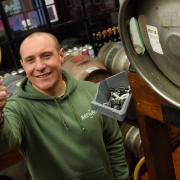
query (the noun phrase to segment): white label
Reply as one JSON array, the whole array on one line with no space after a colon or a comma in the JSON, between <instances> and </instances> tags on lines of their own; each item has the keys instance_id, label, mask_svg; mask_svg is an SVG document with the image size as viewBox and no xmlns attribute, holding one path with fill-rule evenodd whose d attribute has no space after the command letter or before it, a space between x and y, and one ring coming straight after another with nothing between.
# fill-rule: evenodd
<instances>
[{"instance_id":1,"label":"white label","mask_svg":"<svg viewBox=\"0 0 180 180\"><path fill-rule=\"evenodd\" d=\"M151 46L154 52L158 53L159 54L163 54L163 52L159 39L158 30L155 26L147 25L146 24L147 31Z\"/></svg>"}]
</instances>

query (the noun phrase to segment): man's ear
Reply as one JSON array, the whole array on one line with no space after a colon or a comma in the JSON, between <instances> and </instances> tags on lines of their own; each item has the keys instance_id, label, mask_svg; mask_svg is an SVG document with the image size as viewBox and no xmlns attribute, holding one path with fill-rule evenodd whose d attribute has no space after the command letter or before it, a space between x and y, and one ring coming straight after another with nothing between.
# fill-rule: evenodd
<instances>
[{"instance_id":1,"label":"man's ear","mask_svg":"<svg viewBox=\"0 0 180 180\"><path fill-rule=\"evenodd\" d=\"M22 59L18 60L20 61L22 68L23 66L23 60Z\"/></svg>"},{"instance_id":2,"label":"man's ear","mask_svg":"<svg viewBox=\"0 0 180 180\"><path fill-rule=\"evenodd\" d=\"M61 63L62 65L64 62L64 49L62 48L60 48L59 53L59 55Z\"/></svg>"}]
</instances>

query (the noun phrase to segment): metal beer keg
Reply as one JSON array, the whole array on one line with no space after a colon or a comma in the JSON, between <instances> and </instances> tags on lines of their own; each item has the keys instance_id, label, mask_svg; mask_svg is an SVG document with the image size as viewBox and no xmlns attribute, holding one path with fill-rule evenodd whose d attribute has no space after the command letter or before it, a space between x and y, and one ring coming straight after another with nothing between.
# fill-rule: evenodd
<instances>
[{"instance_id":1,"label":"metal beer keg","mask_svg":"<svg viewBox=\"0 0 180 180\"><path fill-rule=\"evenodd\" d=\"M158 0L154 1L144 0L143 1L137 0L126 0L121 4L121 8L119 12L119 20L118 20L121 31L122 42L123 42L126 53L131 63L135 68L140 75L150 86L154 90L161 96L169 102L174 105L180 108L180 10L180 0ZM145 53L140 55L136 53L133 47L129 31L129 22L132 17L136 18L139 25L140 32L145 46Z\"/></svg>"}]
</instances>

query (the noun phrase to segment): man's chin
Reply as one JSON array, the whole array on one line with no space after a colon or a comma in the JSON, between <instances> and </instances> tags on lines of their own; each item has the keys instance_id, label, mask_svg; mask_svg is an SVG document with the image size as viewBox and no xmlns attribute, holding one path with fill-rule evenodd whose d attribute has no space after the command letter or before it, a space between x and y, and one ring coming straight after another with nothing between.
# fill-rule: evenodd
<instances>
[{"instance_id":1,"label":"man's chin","mask_svg":"<svg viewBox=\"0 0 180 180\"><path fill-rule=\"evenodd\" d=\"M42 84L41 82L41 85L37 84L32 84L33 87L39 91L42 92L46 93L44 92L47 92L50 88L51 90L51 85L46 83L47 84Z\"/></svg>"}]
</instances>

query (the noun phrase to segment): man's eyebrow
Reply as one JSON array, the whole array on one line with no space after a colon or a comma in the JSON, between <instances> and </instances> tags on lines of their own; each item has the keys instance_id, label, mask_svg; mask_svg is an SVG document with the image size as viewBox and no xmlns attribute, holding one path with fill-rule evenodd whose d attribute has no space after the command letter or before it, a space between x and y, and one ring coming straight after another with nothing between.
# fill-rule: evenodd
<instances>
[{"instance_id":1,"label":"man's eyebrow","mask_svg":"<svg viewBox=\"0 0 180 180\"><path fill-rule=\"evenodd\" d=\"M48 54L53 54L53 52L49 51L45 51L43 52L38 56L42 56ZM26 61L30 59L32 59L36 56L31 55L29 56L28 56L22 59L22 60Z\"/></svg>"},{"instance_id":2,"label":"man's eyebrow","mask_svg":"<svg viewBox=\"0 0 180 180\"><path fill-rule=\"evenodd\" d=\"M40 55L40 56L46 54L52 54L54 52L48 51L44 51L46 52L42 52Z\"/></svg>"}]
</instances>

